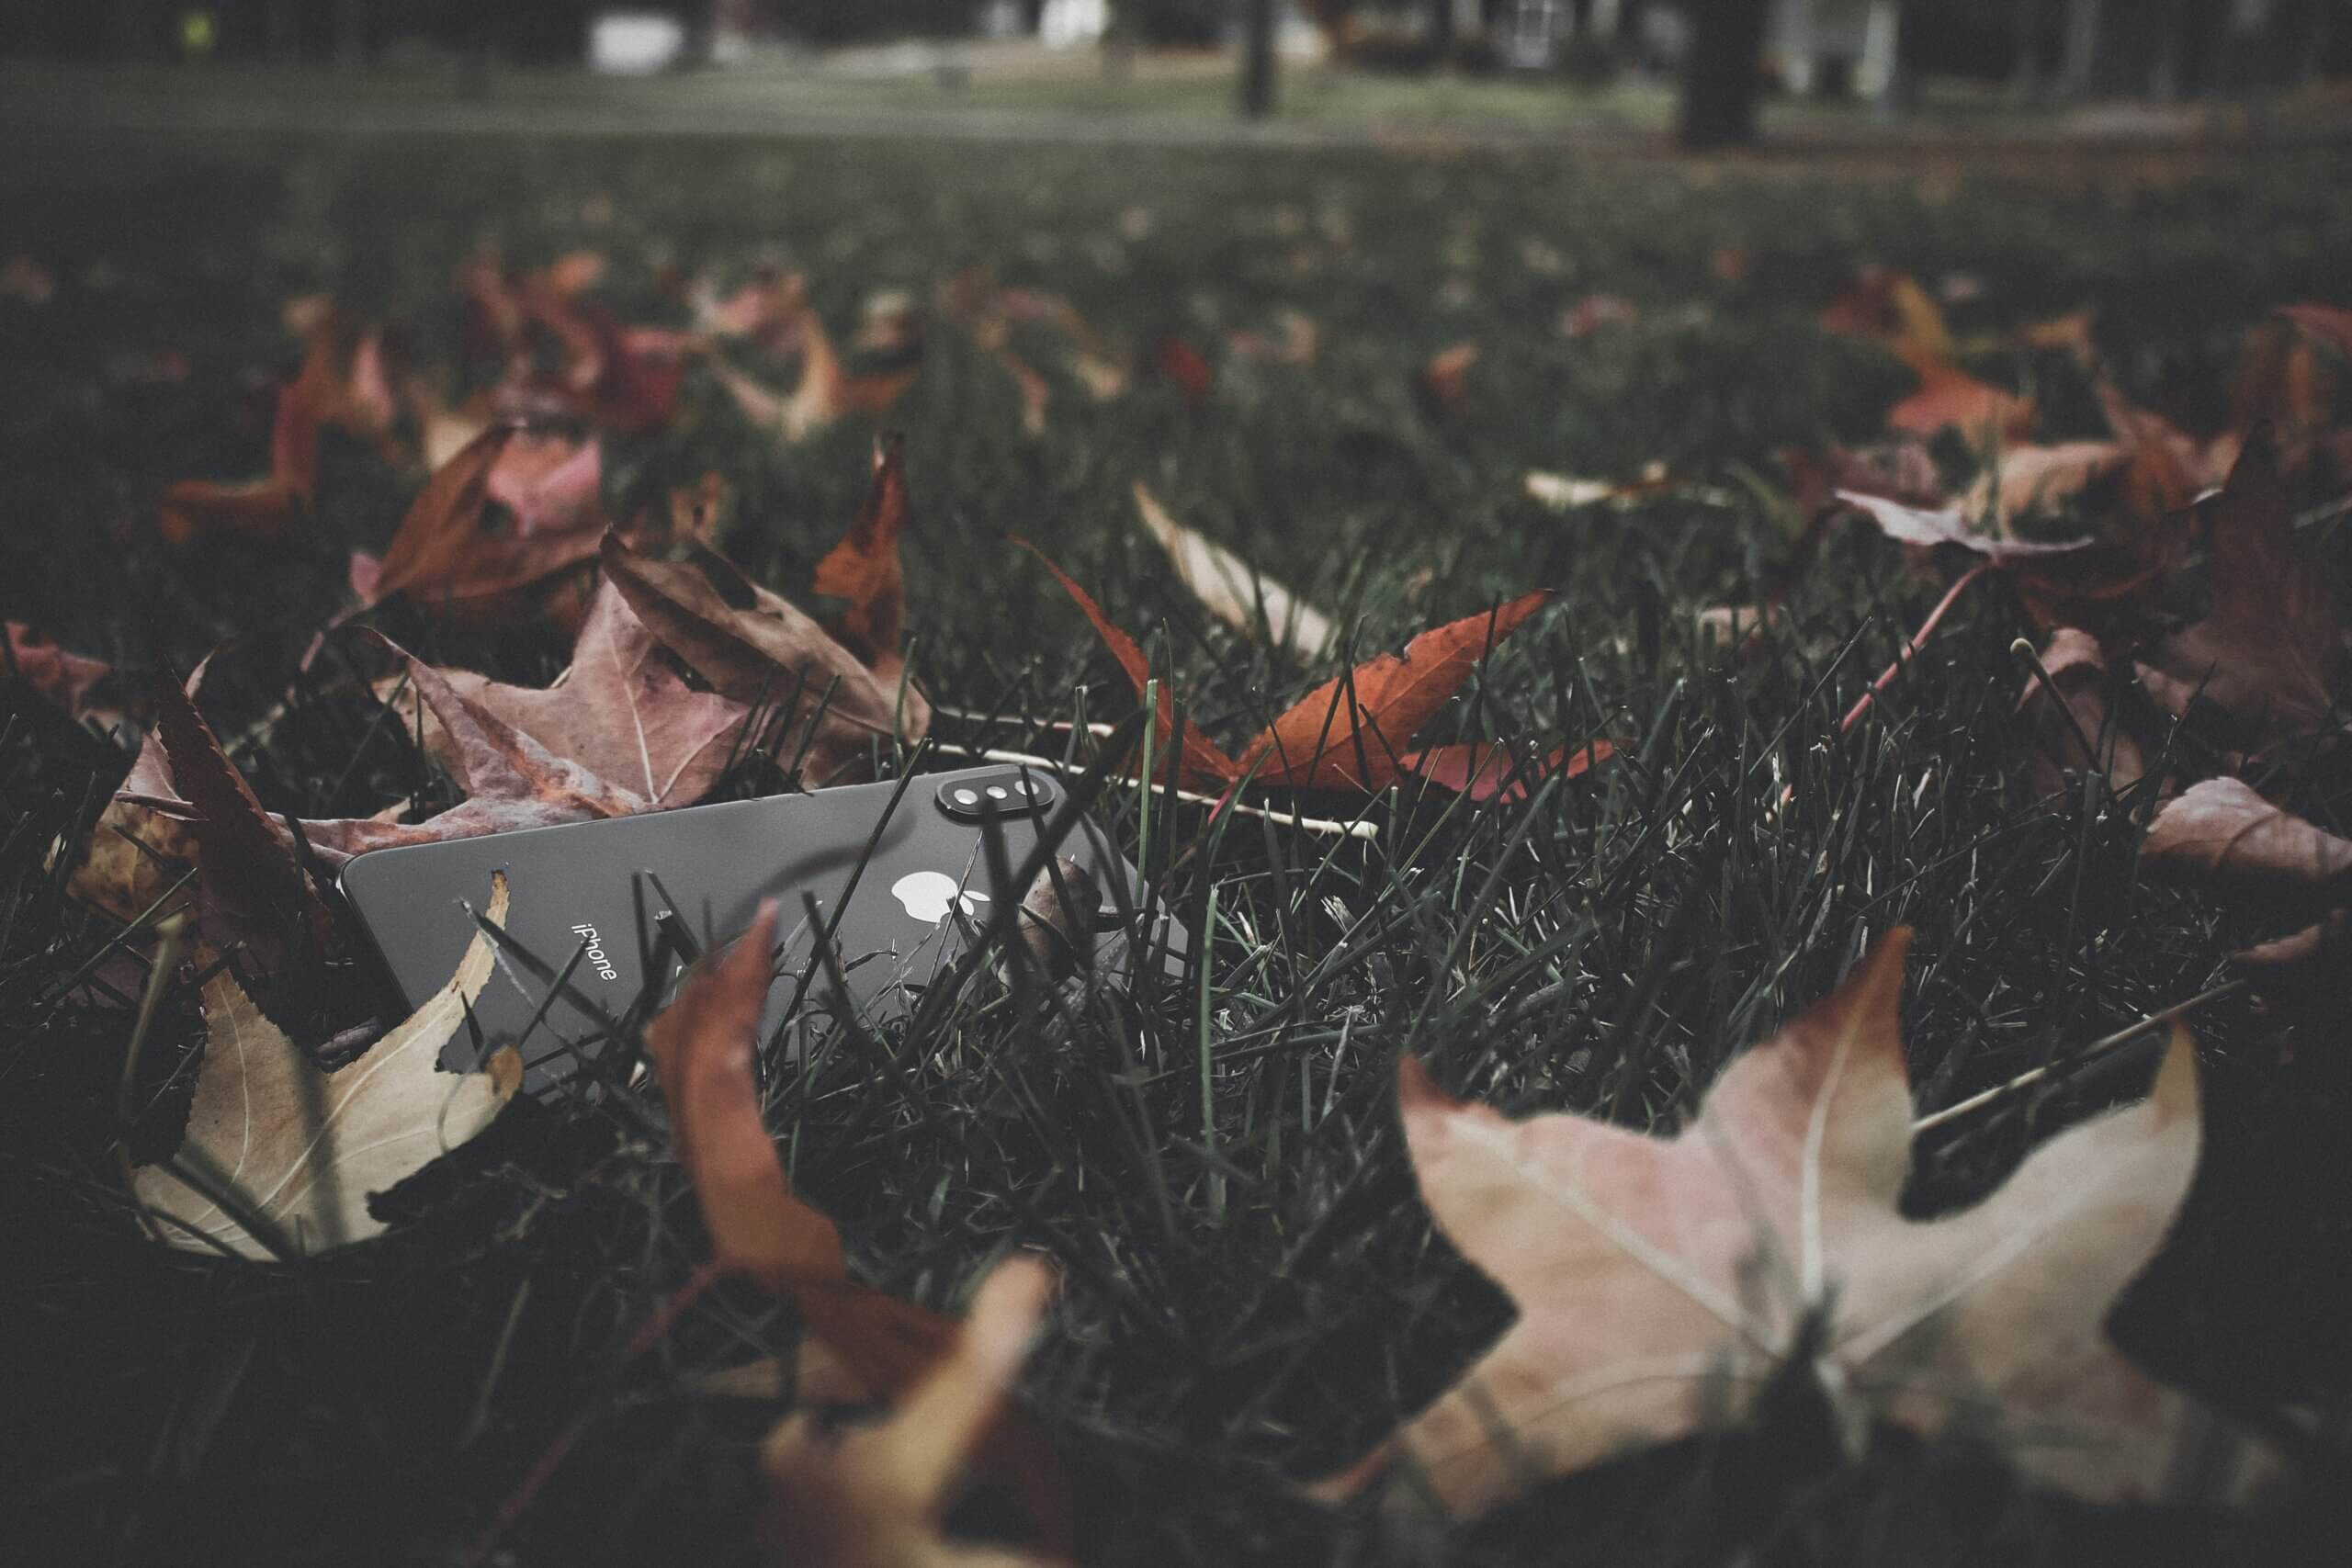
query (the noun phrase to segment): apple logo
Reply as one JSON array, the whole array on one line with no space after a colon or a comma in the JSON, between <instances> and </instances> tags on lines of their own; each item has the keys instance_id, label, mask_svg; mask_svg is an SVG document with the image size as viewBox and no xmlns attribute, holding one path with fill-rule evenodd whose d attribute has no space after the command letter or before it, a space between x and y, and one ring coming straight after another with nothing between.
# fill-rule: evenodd
<instances>
[{"instance_id":1,"label":"apple logo","mask_svg":"<svg viewBox=\"0 0 2352 1568\"><path fill-rule=\"evenodd\" d=\"M977 915L976 905L989 901L988 894L961 890L954 878L938 871L917 871L901 877L889 889L912 919L934 925L945 919L952 901L959 905L964 915Z\"/></svg>"}]
</instances>

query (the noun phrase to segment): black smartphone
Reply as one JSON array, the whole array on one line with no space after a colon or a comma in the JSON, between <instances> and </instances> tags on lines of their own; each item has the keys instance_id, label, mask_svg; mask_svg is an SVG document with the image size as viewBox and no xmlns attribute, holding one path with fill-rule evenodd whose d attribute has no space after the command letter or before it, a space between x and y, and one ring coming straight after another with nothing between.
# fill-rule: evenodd
<instances>
[{"instance_id":1,"label":"black smartphone","mask_svg":"<svg viewBox=\"0 0 2352 1568\"><path fill-rule=\"evenodd\" d=\"M1092 943L1081 962L1181 973L1188 940L1091 818L1069 808L1066 785L1055 774L1029 767L992 767L382 850L353 857L340 885L402 1002L411 1010L447 981L475 934L494 872L506 874L510 900L497 971L473 1008L482 1047L519 1043L527 1093L557 1093L605 1048L608 1022L637 999L652 967L665 991L690 959L662 932L680 924L697 949L718 947L747 928L763 898L780 903L778 973L762 1024L764 1039L788 1021L816 1029L850 1009L868 1026L909 1014L928 988L945 979L1000 910L1011 917L1043 868L1069 857L1089 886L1057 890L1091 929L1060 937ZM460 1030L442 1055L445 1066L469 1069L479 1059L474 1030Z\"/></svg>"}]
</instances>

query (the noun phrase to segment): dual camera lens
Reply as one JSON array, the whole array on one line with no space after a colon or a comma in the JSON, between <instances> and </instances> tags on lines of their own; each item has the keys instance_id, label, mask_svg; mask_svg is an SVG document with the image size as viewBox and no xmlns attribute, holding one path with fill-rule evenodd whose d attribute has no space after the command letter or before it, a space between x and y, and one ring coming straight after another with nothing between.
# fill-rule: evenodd
<instances>
[{"instance_id":1,"label":"dual camera lens","mask_svg":"<svg viewBox=\"0 0 2352 1568\"><path fill-rule=\"evenodd\" d=\"M950 816L968 820L1040 810L1052 803L1055 794L1050 781L1035 773L1008 769L1001 773L959 775L942 784L937 795L940 806Z\"/></svg>"}]
</instances>

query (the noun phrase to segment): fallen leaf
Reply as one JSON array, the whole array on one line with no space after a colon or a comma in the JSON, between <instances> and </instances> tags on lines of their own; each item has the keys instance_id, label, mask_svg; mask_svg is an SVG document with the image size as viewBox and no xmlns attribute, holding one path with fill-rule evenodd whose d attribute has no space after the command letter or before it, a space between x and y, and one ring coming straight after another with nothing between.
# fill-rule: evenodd
<instances>
[{"instance_id":1,"label":"fallen leaf","mask_svg":"<svg viewBox=\"0 0 2352 1568\"><path fill-rule=\"evenodd\" d=\"M465 799L419 822L401 822L391 811L368 818L302 820L303 835L325 864L337 867L351 855L392 846L446 840L592 818L627 815L651 808L649 800L596 775L576 761L557 754L481 704L461 695L445 674L370 629L365 634L402 661L411 685L430 720L424 727L434 754Z\"/></svg>"},{"instance_id":2,"label":"fallen leaf","mask_svg":"<svg viewBox=\"0 0 2352 1568\"><path fill-rule=\"evenodd\" d=\"M2246 437L2242 453L2209 516L2211 609L2206 618L2165 637L2153 648L2139 670L2143 685L2172 712L2187 717L2194 705L2218 716L2215 732L2227 744L2256 749L2332 724L2345 664L2343 628L2327 576L2292 547L2288 532L2288 505L2269 434L2259 428Z\"/></svg>"},{"instance_id":3,"label":"fallen leaf","mask_svg":"<svg viewBox=\"0 0 2352 1568\"><path fill-rule=\"evenodd\" d=\"M1824 332L1884 342L1899 353L1938 360L1948 360L1956 347L1939 308L1909 274L1880 265L1865 268L1821 313L1819 322Z\"/></svg>"},{"instance_id":4,"label":"fallen leaf","mask_svg":"<svg viewBox=\"0 0 2352 1568\"><path fill-rule=\"evenodd\" d=\"M512 514L514 535L521 537L582 530L599 536L605 525L600 508L603 472L601 442L594 437L577 443L560 437L519 430L505 446L490 469L485 496L505 506Z\"/></svg>"},{"instance_id":5,"label":"fallen leaf","mask_svg":"<svg viewBox=\"0 0 2352 1568\"><path fill-rule=\"evenodd\" d=\"M763 902L751 927L720 955L688 977L673 1003L645 1028L646 1043L656 1066L680 1157L700 1201L716 1265L788 1298L804 1281L846 1282L846 1261L831 1220L793 1194L765 1127L752 1065L760 1019L774 978L775 903Z\"/></svg>"},{"instance_id":6,"label":"fallen leaf","mask_svg":"<svg viewBox=\"0 0 2352 1568\"><path fill-rule=\"evenodd\" d=\"M2144 863L2171 874L2222 884L2243 892L2306 898L2352 897L2352 842L2273 805L2239 779L2216 777L2198 783L2163 807L2153 820L2141 852Z\"/></svg>"},{"instance_id":7,"label":"fallen leaf","mask_svg":"<svg viewBox=\"0 0 2352 1568\"><path fill-rule=\"evenodd\" d=\"M505 603L505 596L577 567L596 555L603 530L595 525L492 532L486 526L485 509L504 456L520 433L511 425L485 430L431 476L414 500L373 575L355 573L373 592L362 597L369 604L402 592L424 608L459 614L483 614ZM576 454L548 465L536 457L503 481L511 496L525 497L570 460L584 465L564 471L557 488L577 491L584 476L594 484L595 458ZM544 524L560 509L552 499L533 509Z\"/></svg>"},{"instance_id":8,"label":"fallen leaf","mask_svg":"<svg viewBox=\"0 0 2352 1568\"><path fill-rule=\"evenodd\" d=\"M773 711L784 736L775 753L786 763L799 756L805 779L814 787L868 774L876 748L921 738L929 726L930 705L910 681L882 678L831 638L816 621L771 591L740 579L722 559L706 555L704 567L655 560L637 554L616 536L606 535L602 555L605 571L650 632L722 695ZM708 571L729 577L739 597L750 601L740 608L714 586Z\"/></svg>"},{"instance_id":9,"label":"fallen leaf","mask_svg":"<svg viewBox=\"0 0 2352 1568\"><path fill-rule=\"evenodd\" d=\"M31 306L46 304L53 296L55 288L53 274L28 255L19 254L10 258L5 266L0 266L0 299L11 299Z\"/></svg>"},{"instance_id":10,"label":"fallen leaf","mask_svg":"<svg viewBox=\"0 0 2352 1568\"><path fill-rule=\"evenodd\" d=\"M69 652L20 621L6 621L6 663L0 665L0 674L22 681L37 694L78 719L90 710L87 701L90 692L111 672L111 666L101 660Z\"/></svg>"},{"instance_id":11,"label":"fallen leaf","mask_svg":"<svg viewBox=\"0 0 2352 1568\"><path fill-rule=\"evenodd\" d=\"M1464 342L1437 352L1416 374L1413 385L1417 393L1431 405L1441 410L1458 409L1467 397L1469 374L1480 356L1480 348L1474 343Z\"/></svg>"},{"instance_id":12,"label":"fallen leaf","mask_svg":"<svg viewBox=\"0 0 2352 1568\"><path fill-rule=\"evenodd\" d=\"M165 539L181 546L209 534L223 531L272 536L313 504L316 479L318 432L323 408L341 396L331 374L314 355L307 359L301 376L277 392L273 421L270 469L266 478L243 481L186 480L168 486L158 502L159 525Z\"/></svg>"},{"instance_id":13,"label":"fallen leaf","mask_svg":"<svg viewBox=\"0 0 2352 1568\"><path fill-rule=\"evenodd\" d=\"M1956 427L1966 441L1980 447L2022 437L2034 421L2034 403L1990 385L1945 360L1914 351L1903 355L1920 378L1920 388L1891 408L1885 420L1889 427L1929 438L1947 427Z\"/></svg>"},{"instance_id":14,"label":"fallen leaf","mask_svg":"<svg viewBox=\"0 0 2352 1568\"><path fill-rule=\"evenodd\" d=\"M2352 310L2315 303L2303 303L2282 307L2279 312L2310 338L2329 347L2340 355L2352 357Z\"/></svg>"},{"instance_id":15,"label":"fallen leaf","mask_svg":"<svg viewBox=\"0 0 2352 1568\"><path fill-rule=\"evenodd\" d=\"M751 423L777 431L787 445L797 444L850 413L885 413L912 383L916 372L906 370L868 378L848 377L820 326L808 331L801 375L790 395L781 394L744 372L721 362L714 362L714 373Z\"/></svg>"},{"instance_id":16,"label":"fallen leaf","mask_svg":"<svg viewBox=\"0 0 2352 1568\"><path fill-rule=\"evenodd\" d=\"M1180 783L1185 787L1208 793L1222 792L1240 775L1237 764L1185 718L1179 741L1171 682L1162 679L1158 684L1154 735L1154 759L1164 758L1171 746L1179 748L1177 765ZM1129 679L1139 700L1152 689L1149 663L1132 638L1115 625L1084 590L1026 540L1013 541L1035 555L1080 607Z\"/></svg>"},{"instance_id":17,"label":"fallen leaf","mask_svg":"<svg viewBox=\"0 0 2352 1568\"><path fill-rule=\"evenodd\" d=\"M93 828L82 853L69 875L65 889L71 897L127 923L137 919L176 886L197 861L197 842L192 823L140 803L118 798L108 802ZM193 887L183 892L183 908L194 903Z\"/></svg>"},{"instance_id":18,"label":"fallen leaf","mask_svg":"<svg viewBox=\"0 0 2352 1568\"><path fill-rule=\"evenodd\" d=\"M1645 468L1641 477L1632 481L1601 480L1572 477L1542 470L1529 470L1524 477L1523 486L1530 498L1555 511L1566 511L1657 492L1671 482L1662 463L1653 463Z\"/></svg>"},{"instance_id":19,"label":"fallen leaf","mask_svg":"<svg viewBox=\"0 0 2352 1568\"><path fill-rule=\"evenodd\" d=\"M2048 446L2019 444L2004 446L1995 469L1980 478L1959 503L1962 514L2005 522L2052 509L2077 495L2097 481L2116 473L2131 461L2131 451L2117 442L2081 441Z\"/></svg>"},{"instance_id":20,"label":"fallen leaf","mask_svg":"<svg viewBox=\"0 0 2352 1568\"><path fill-rule=\"evenodd\" d=\"M1559 325L1562 334L1572 339L1587 336L1608 325L1631 323L1640 319L1640 308L1627 299L1605 293L1596 293L1580 299L1564 312Z\"/></svg>"},{"instance_id":21,"label":"fallen leaf","mask_svg":"<svg viewBox=\"0 0 2352 1568\"><path fill-rule=\"evenodd\" d=\"M1410 640L1402 655L1382 654L1314 690L1281 716L1235 759L1238 769L1262 783L1305 788L1374 791L1398 777L1400 754L1456 694L1488 651L1549 601L1549 591L1538 590L1484 613L1424 631Z\"/></svg>"},{"instance_id":22,"label":"fallen leaf","mask_svg":"<svg viewBox=\"0 0 2352 1568\"><path fill-rule=\"evenodd\" d=\"M273 822L243 776L228 758L187 686L165 676L153 682L156 705L155 730L175 794L190 808L190 828L206 892L219 899L241 939L252 942L265 965L275 971L294 944L305 947L313 961L322 953L333 929L332 919L278 825Z\"/></svg>"},{"instance_id":23,"label":"fallen leaf","mask_svg":"<svg viewBox=\"0 0 2352 1568\"><path fill-rule=\"evenodd\" d=\"M691 804L710 790L736 749L752 712L747 705L718 694L695 691L664 660L662 648L613 583L600 585L575 639L571 664L548 688L512 686L464 670L440 670L452 694L470 709L488 714L537 742L547 752L636 797L645 810ZM403 728L421 733L427 750L446 764L463 765L449 731L422 705L411 686L402 698Z\"/></svg>"},{"instance_id":24,"label":"fallen leaf","mask_svg":"<svg viewBox=\"0 0 2352 1568\"><path fill-rule=\"evenodd\" d=\"M1865 513L1890 539L1928 549L1942 545L1956 545L1997 562L2068 554L2087 548L2092 542L2086 538L2052 542L2022 540L1975 531L1961 510L1954 508L1928 511L1857 491L1838 491L1838 499Z\"/></svg>"},{"instance_id":25,"label":"fallen leaf","mask_svg":"<svg viewBox=\"0 0 2352 1568\"><path fill-rule=\"evenodd\" d=\"M812 583L815 592L846 600L848 604L834 632L849 649L884 679L894 679L899 669L905 612L905 591L899 540L908 520L910 502L904 467L905 437L895 434L876 445L871 482L858 513L845 536L816 565Z\"/></svg>"},{"instance_id":26,"label":"fallen leaf","mask_svg":"<svg viewBox=\"0 0 2352 1568\"><path fill-rule=\"evenodd\" d=\"M2018 712L2033 735L2033 748L2028 762L2029 784L2039 793L2049 795L2067 787L2068 775L2091 771L2104 774L2110 791L2126 791L2146 775L2146 759L2139 740L2118 711L2124 694L2098 638L2075 627L2060 627L2039 655L2048 681L2030 674L2018 702Z\"/></svg>"},{"instance_id":27,"label":"fallen leaf","mask_svg":"<svg viewBox=\"0 0 2352 1568\"><path fill-rule=\"evenodd\" d=\"M1164 334L1153 344L1152 366L1156 376L1177 388L1193 405L1199 406L1206 401L1214 389L1215 371L1206 357L1192 344L1174 334Z\"/></svg>"},{"instance_id":28,"label":"fallen leaf","mask_svg":"<svg viewBox=\"0 0 2352 1568\"><path fill-rule=\"evenodd\" d=\"M1243 357L1292 366L1306 366L1314 362L1319 351L1319 333L1313 320L1295 309L1284 308L1274 312L1275 332L1266 334L1248 330L1228 333L1227 345L1233 353Z\"/></svg>"},{"instance_id":29,"label":"fallen leaf","mask_svg":"<svg viewBox=\"0 0 2352 1568\"><path fill-rule=\"evenodd\" d=\"M1262 575L1230 552L1173 519L1141 481L1135 482L1133 493L1143 525L1169 555L1179 580L1211 614L1248 637L1259 639L1305 663L1323 656L1338 635L1329 619L1281 584Z\"/></svg>"},{"instance_id":30,"label":"fallen leaf","mask_svg":"<svg viewBox=\"0 0 2352 1568\"><path fill-rule=\"evenodd\" d=\"M1815 1372L1854 1440L1875 1416L1928 1435L1957 1428L1993 1438L2029 1477L2091 1498L2158 1497L2187 1444L2216 1437L2206 1413L2138 1371L2105 1341L2101 1325L2119 1293L2156 1252L2190 1183L2199 1136L2194 1048L2177 1028L2149 1100L2070 1130L2037 1150L1995 1195L1971 1210L1920 1224L1900 1214L1913 1115L1898 1018L1907 931L1884 939L1838 990L1729 1066L1679 1136L1664 1140L1567 1112L1514 1121L1447 1097L1410 1055L1399 1061L1400 1111L1424 1200L1453 1243L1510 1293L1521 1317L1453 1387L1366 1460L1325 1484L1327 1495L1352 1490L1395 1458L1408 1460L1443 1506L1457 1517L1478 1514L1540 1477L1581 1469L1634 1443L1665 1441L1697 1430L1718 1398L1753 1394L1820 1322ZM2233 1495L2259 1478L2267 1456L2245 1443L2207 1472Z\"/></svg>"},{"instance_id":31,"label":"fallen leaf","mask_svg":"<svg viewBox=\"0 0 2352 1568\"><path fill-rule=\"evenodd\" d=\"M1553 776L1575 779L1614 754L1613 742L1596 739L1575 746L1563 745L1531 762L1508 745L1491 742L1459 742L1406 754L1397 760L1400 775L1416 777L1478 802L1516 804L1527 799L1532 789Z\"/></svg>"},{"instance_id":32,"label":"fallen leaf","mask_svg":"<svg viewBox=\"0 0 2352 1568\"><path fill-rule=\"evenodd\" d=\"M272 1225L301 1254L312 1255L379 1235L387 1227L368 1212L368 1195L389 1189L483 1129L513 1096L521 1079L520 1059L510 1046L496 1052L481 1072L453 1074L437 1071L436 1060L494 971L491 941L477 931L450 982L351 1065L323 1076L221 968L203 987L207 1040L186 1135L174 1161L197 1169ZM184 1182L167 1162L136 1170L132 1189L167 1243L189 1250L211 1250L214 1243L245 1258L268 1258L272 1251L236 1220ZM494 872L485 919L503 925L510 897L503 874Z\"/></svg>"},{"instance_id":33,"label":"fallen leaf","mask_svg":"<svg viewBox=\"0 0 2352 1568\"><path fill-rule=\"evenodd\" d=\"M957 1483L1002 1423L1009 1393L1053 1291L1052 1270L1034 1258L1017 1257L1001 1263L984 1280L944 1355L887 1419L837 1432L811 1412L791 1416L767 1437L761 1456L769 1491L760 1517L759 1538L763 1561L786 1568L1045 1568L1067 1561L1062 1553L956 1542L944 1534L944 1518L958 1494Z\"/></svg>"}]
</instances>

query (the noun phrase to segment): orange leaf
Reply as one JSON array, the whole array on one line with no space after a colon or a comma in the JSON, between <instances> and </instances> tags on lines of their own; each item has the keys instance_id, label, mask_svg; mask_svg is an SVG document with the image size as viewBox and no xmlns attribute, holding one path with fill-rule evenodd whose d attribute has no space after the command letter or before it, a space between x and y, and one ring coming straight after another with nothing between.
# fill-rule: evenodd
<instances>
[{"instance_id":1,"label":"orange leaf","mask_svg":"<svg viewBox=\"0 0 2352 1568\"><path fill-rule=\"evenodd\" d=\"M1549 591L1538 590L1488 612L1421 632L1400 655L1383 654L1357 667L1350 676L1325 682L1280 716L1245 749L1238 761L1244 772L1258 764L1258 781L1306 788L1340 788L1370 792L1385 786L1401 773L1399 752L1458 691L1488 649L1549 601Z\"/></svg>"},{"instance_id":2,"label":"orange leaf","mask_svg":"<svg viewBox=\"0 0 2352 1568\"><path fill-rule=\"evenodd\" d=\"M1957 426L1971 444L1989 445L1995 436L2011 440L2024 436L2034 420L2034 403L1978 379L1939 357L1898 346L1898 350L1921 378L1920 389L1900 401L1887 413L1889 426L1929 437L1949 426Z\"/></svg>"},{"instance_id":3,"label":"orange leaf","mask_svg":"<svg viewBox=\"0 0 2352 1568\"><path fill-rule=\"evenodd\" d=\"M813 581L815 592L850 601L835 633L866 664L879 669L885 660L896 663L903 630L905 599L899 536L905 525L910 505L904 469L904 436L895 435L876 446L872 478L865 499L847 535L816 565Z\"/></svg>"},{"instance_id":4,"label":"orange leaf","mask_svg":"<svg viewBox=\"0 0 2352 1568\"><path fill-rule=\"evenodd\" d=\"M1479 357L1480 350L1476 344L1464 342L1440 351L1417 373L1413 386L1423 398L1440 409L1450 410L1460 406L1467 396L1468 376Z\"/></svg>"},{"instance_id":5,"label":"orange leaf","mask_svg":"<svg viewBox=\"0 0 2352 1568\"><path fill-rule=\"evenodd\" d=\"M594 503L600 477L598 449L594 442L576 451L537 444L520 448L530 457L509 465L510 447L519 434L514 426L498 426L481 434L431 476L406 514L374 578L369 604L403 591L424 608L478 612L502 596L577 566L596 555L603 529ZM514 510L518 526L511 533L492 534L481 526L485 502L494 494Z\"/></svg>"},{"instance_id":6,"label":"orange leaf","mask_svg":"<svg viewBox=\"0 0 2352 1568\"><path fill-rule=\"evenodd\" d=\"M1197 405L1206 401L1213 389L1215 374L1211 364L1197 348L1178 335L1167 334L1159 339L1155 348L1154 362L1157 372L1161 378L1176 386L1193 404Z\"/></svg>"},{"instance_id":7,"label":"orange leaf","mask_svg":"<svg viewBox=\"0 0 2352 1568\"><path fill-rule=\"evenodd\" d=\"M1598 739L1572 747L1562 745L1531 766L1522 767L1521 758L1507 745L1492 742L1463 742L1431 748L1398 758L1400 773L1419 777L1438 786L1482 803L1498 801L1514 805L1527 798L1532 785L1554 776L1575 779L1614 754L1613 742Z\"/></svg>"},{"instance_id":8,"label":"orange leaf","mask_svg":"<svg viewBox=\"0 0 2352 1568\"><path fill-rule=\"evenodd\" d=\"M1079 605L1130 679L1139 698L1145 695L1151 677L1148 663L1139 648L1078 584L1033 545L1018 537L1013 541L1035 555ZM1187 721L1183 728L1179 765L1179 778L1186 786L1210 793L1221 792L1239 776L1240 768ZM1159 686L1155 730L1155 746L1166 748L1175 734L1172 691L1165 680Z\"/></svg>"},{"instance_id":9,"label":"orange leaf","mask_svg":"<svg viewBox=\"0 0 2352 1568\"><path fill-rule=\"evenodd\" d=\"M718 1268L751 1280L796 1304L811 1334L824 1340L865 1386L886 1396L907 1387L953 1344L956 1325L936 1314L856 1284L849 1279L839 1235L831 1219L793 1193L763 1122L752 1065L758 1022L772 982L776 911L773 900L763 902L752 926L723 955L688 978L675 1000L646 1030L681 1157L694 1184Z\"/></svg>"}]
</instances>

